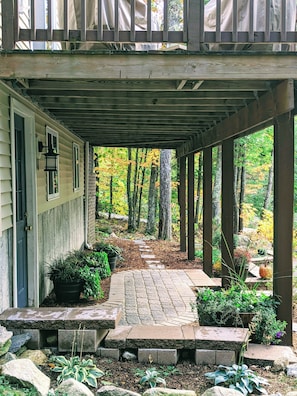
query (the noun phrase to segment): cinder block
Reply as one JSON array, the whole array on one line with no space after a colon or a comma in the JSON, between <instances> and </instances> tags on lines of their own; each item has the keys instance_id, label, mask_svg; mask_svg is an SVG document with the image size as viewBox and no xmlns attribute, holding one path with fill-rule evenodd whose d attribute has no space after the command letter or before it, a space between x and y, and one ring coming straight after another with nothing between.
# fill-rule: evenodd
<instances>
[{"instance_id":1,"label":"cinder block","mask_svg":"<svg viewBox=\"0 0 297 396\"><path fill-rule=\"evenodd\" d=\"M212 350L200 349L196 349L195 354L195 362L197 365L201 365L208 364L212 365L216 363L216 351Z\"/></svg>"},{"instance_id":2,"label":"cinder block","mask_svg":"<svg viewBox=\"0 0 297 396\"><path fill-rule=\"evenodd\" d=\"M96 352L98 346L107 333L109 331L105 329L101 329L99 330L58 330L58 348L59 352L67 352L72 351L73 345L73 341L75 344L75 351L92 352Z\"/></svg>"},{"instance_id":3,"label":"cinder block","mask_svg":"<svg viewBox=\"0 0 297 396\"><path fill-rule=\"evenodd\" d=\"M235 363L236 361L235 351L227 350L217 350L215 351L216 357L216 364L220 364L224 365L229 366Z\"/></svg>"},{"instance_id":4,"label":"cinder block","mask_svg":"<svg viewBox=\"0 0 297 396\"><path fill-rule=\"evenodd\" d=\"M177 349L158 349L158 359L157 363L160 364L169 365L173 365L177 364L178 358L178 354Z\"/></svg>"},{"instance_id":5,"label":"cinder block","mask_svg":"<svg viewBox=\"0 0 297 396\"><path fill-rule=\"evenodd\" d=\"M101 357L108 358L118 361L120 358L120 350L116 348L107 348L99 347L96 352L97 356Z\"/></svg>"},{"instance_id":6,"label":"cinder block","mask_svg":"<svg viewBox=\"0 0 297 396\"><path fill-rule=\"evenodd\" d=\"M22 332L30 334L31 338L30 339L27 343L28 348L31 349L40 349L44 347L44 346L40 330L28 329L27 329Z\"/></svg>"},{"instance_id":7,"label":"cinder block","mask_svg":"<svg viewBox=\"0 0 297 396\"><path fill-rule=\"evenodd\" d=\"M141 363L153 363L153 364L158 362L158 349L151 349L147 348L143 349L144 348L139 348L138 351L138 361Z\"/></svg>"}]
</instances>

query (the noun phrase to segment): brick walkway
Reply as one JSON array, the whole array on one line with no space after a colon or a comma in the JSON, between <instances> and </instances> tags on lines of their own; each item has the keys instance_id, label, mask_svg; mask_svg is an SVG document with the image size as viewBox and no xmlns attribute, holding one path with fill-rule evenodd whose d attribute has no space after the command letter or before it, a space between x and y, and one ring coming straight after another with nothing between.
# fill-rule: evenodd
<instances>
[{"instance_id":1,"label":"brick walkway","mask_svg":"<svg viewBox=\"0 0 297 396\"><path fill-rule=\"evenodd\" d=\"M154 324L161 325L181 325L190 323L196 320L196 312L192 311L191 303L195 302L195 294L193 290L194 286L214 286L213 281L204 274L203 270L169 270L163 269L163 267L146 245L144 241L134 241L139 247L142 259L146 261L148 269L142 270L120 272L112 275L109 303L120 303L123 308L123 314L120 325L150 325Z\"/></svg>"}]
</instances>

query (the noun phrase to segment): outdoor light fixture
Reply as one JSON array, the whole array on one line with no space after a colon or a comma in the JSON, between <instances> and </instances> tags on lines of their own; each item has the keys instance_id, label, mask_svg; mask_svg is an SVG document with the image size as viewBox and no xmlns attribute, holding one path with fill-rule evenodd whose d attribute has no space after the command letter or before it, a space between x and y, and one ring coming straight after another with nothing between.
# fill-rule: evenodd
<instances>
[{"instance_id":1,"label":"outdoor light fixture","mask_svg":"<svg viewBox=\"0 0 297 396\"><path fill-rule=\"evenodd\" d=\"M39 141L38 144L38 149L39 153L42 153L43 149L48 149L48 150L45 154L44 152L45 160L45 166L44 171L53 172L57 171L58 169L58 155L60 154L55 153L53 148L52 145L46 146L44 146L42 142Z\"/></svg>"}]
</instances>

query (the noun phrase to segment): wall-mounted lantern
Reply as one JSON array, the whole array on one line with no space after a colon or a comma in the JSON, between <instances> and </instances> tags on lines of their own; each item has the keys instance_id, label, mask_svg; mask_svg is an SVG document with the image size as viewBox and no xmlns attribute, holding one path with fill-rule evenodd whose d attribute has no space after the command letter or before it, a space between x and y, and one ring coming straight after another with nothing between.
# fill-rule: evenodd
<instances>
[{"instance_id":1,"label":"wall-mounted lantern","mask_svg":"<svg viewBox=\"0 0 297 396\"><path fill-rule=\"evenodd\" d=\"M39 141L38 144L38 149L39 153L42 153L44 149L48 149L48 150L45 154L44 152L45 160L45 166L44 171L53 172L57 171L58 169L58 158L59 154L55 153L53 148L50 144L50 146L44 146L42 142Z\"/></svg>"}]
</instances>

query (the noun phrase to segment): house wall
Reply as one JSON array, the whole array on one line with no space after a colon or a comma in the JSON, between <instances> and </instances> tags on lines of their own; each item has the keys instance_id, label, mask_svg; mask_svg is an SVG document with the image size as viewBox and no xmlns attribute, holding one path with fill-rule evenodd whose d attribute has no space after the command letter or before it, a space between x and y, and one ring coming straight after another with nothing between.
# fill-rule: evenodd
<instances>
[{"instance_id":1,"label":"house wall","mask_svg":"<svg viewBox=\"0 0 297 396\"><path fill-rule=\"evenodd\" d=\"M71 250L80 248L84 243L84 142L6 85L0 82L0 269L1 273L0 282L0 312L9 307L15 305L13 298L13 270L14 266L13 251L13 194L11 146L10 117L10 103L13 98L19 102L34 114L35 130L35 139L32 152L35 157L36 169L32 178L36 185L36 211L34 215L36 219L37 247L29 246L29 251L36 248L36 263L32 266L37 269L29 288L39 289L39 298L31 304L39 305L50 290L51 285L46 276L46 267L54 258L65 254ZM45 161L43 154L39 154L37 149L38 141L46 143L46 130L48 126L58 134L59 142L59 182L60 190L58 196L53 199L48 199L47 190L47 174L44 170ZM80 154L80 185L78 189L73 188L73 142L79 146Z\"/></svg>"}]
</instances>

